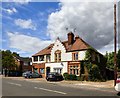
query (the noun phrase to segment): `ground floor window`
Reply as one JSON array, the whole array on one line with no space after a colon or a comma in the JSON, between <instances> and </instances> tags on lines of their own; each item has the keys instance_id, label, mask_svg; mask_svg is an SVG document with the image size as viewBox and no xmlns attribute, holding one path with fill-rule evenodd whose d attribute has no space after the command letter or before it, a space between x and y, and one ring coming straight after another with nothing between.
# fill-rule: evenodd
<instances>
[{"instance_id":1,"label":"ground floor window","mask_svg":"<svg viewBox=\"0 0 120 98\"><path fill-rule=\"evenodd\" d=\"M57 72L61 74L62 72L62 68L54 68L54 72Z\"/></svg>"},{"instance_id":2,"label":"ground floor window","mask_svg":"<svg viewBox=\"0 0 120 98\"><path fill-rule=\"evenodd\" d=\"M45 72L44 68L40 68L40 73L42 74L46 73Z\"/></svg>"},{"instance_id":3,"label":"ground floor window","mask_svg":"<svg viewBox=\"0 0 120 98\"><path fill-rule=\"evenodd\" d=\"M76 65L71 65L69 70L71 71L69 71L70 73L71 74L79 75L79 67Z\"/></svg>"}]
</instances>

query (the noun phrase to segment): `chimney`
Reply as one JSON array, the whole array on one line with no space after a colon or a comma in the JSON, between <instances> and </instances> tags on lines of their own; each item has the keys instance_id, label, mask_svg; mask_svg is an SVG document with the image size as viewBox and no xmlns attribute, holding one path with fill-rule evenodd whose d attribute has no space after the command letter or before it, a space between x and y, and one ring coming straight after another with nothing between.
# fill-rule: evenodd
<instances>
[{"instance_id":1,"label":"chimney","mask_svg":"<svg viewBox=\"0 0 120 98\"><path fill-rule=\"evenodd\" d=\"M71 32L69 32L68 35L68 45L70 45L74 43L74 34Z\"/></svg>"},{"instance_id":2,"label":"chimney","mask_svg":"<svg viewBox=\"0 0 120 98\"><path fill-rule=\"evenodd\" d=\"M80 36L76 35L75 39L76 41L79 37Z\"/></svg>"}]
</instances>

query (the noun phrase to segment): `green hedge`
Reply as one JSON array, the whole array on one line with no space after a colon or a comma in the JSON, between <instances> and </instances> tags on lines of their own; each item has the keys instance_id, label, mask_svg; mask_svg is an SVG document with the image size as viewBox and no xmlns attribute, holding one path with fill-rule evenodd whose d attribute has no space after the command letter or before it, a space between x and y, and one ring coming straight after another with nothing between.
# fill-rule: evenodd
<instances>
[{"instance_id":1,"label":"green hedge","mask_svg":"<svg viewBox=\"0 0 120 98\"><path fill-rule=\"evenodd\" d=\"M73 74L64 73L63 76L65 81L66 80L77 80L77 76Z\"/></svg>"}]
</instances>

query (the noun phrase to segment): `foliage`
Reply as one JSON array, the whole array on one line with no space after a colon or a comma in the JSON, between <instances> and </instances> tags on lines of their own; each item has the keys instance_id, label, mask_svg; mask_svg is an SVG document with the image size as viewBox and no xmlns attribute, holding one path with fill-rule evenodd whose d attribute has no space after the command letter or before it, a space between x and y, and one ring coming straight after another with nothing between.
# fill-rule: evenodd
<instances>
[{"instance_id":1,"label":"foliage","mask_svg":"<svg viewBox=\"0 0 120 98\"><path fill-rule=\"evenodd\" d=\"M93 81L102 81L103 79L101 74L100 71L99 67L95 64L93 64L91 69L90 72L90 80Z\"/></svg>"},{"instance_id":2,"label":"foliage","mask_svg":"<svg viewBox=\"0 0 120 98\"><path fill-rule=\"evenodd\" d=\"M114 69L114 52L107 53L107 51L105 55L105 56L107 60L107 66L105 67L112 69Z\"/></svg>"},{"instance_id":3,"label":"foliage","mask_svg":"<svg viewBox=\"0 0 120 98\"><path fill-rule=\"evenodd\" d=\"M107 51L105 55L105 56L107 60L107 68L114 69L114 52L107 53ZM117 60L118 70L120 70L120 50L119 48L117 55Z\"/></svg>"},{"instance_id":4,"label":"foliage","mask_svg":"<svg viewBox=\"0 0 120 98\"><path fill-rule=\"evenodd\" d=\"M65 80L77 80L77 76L74 74L72 74L64 73L63 76Z\"/></svg>"},{"instance_id":5,"label":"foliage","mask_svg":"<svg viewBox=\"0 0 120 98\"><path fill-rule=\"evenodd\" d=\"M118 69L120 69L120 50L119 48L117 55L117 59Z\"/></svg>"},{"instance_id":6,"label":"foliage","mask_svg":"<svg viewBox=\"0 0 120 98\"><path fill-rule=\"evenodd\" d=\"M88 47L90 48L86 51L85 57L85 61L86 60L90 62L92 61L92 53L94 49L92 47Z\"/></svg>"},{"instance_id":7,"label":"foliage","mask_svg":"<svg viewBox=\"0 0 120 98\"><path fill-rule=\"evenodd\" d=\"M69 74L67 73L65 73L63 74L64 80L67 80L67 78Z\"/></svg>"},{"instance_id":8,"label":"foliage","mask_svg":"<svg viewBox=\"0 0 120 98\"><path fill-rule=\"evenodd\" d=\"M86 74L82 74L81 76L77 76L77 79L78 81L82 81L86 80Z\"/></svg>"},{"instance_id":9,"label":"foliage","mask_svg":"<svg viewBox=\"0 0 120 98\"><path fill-rule=\"evenodd\" d=\"M5 68L11 69L12 68L16 66L14 58L12 52L9 50L5 50L7 51L1 51L2 53L2 67Z\"/></svg>"},{"instance_id":10,"label":"foliage","mask_svg":"<svg viewBox=\"0 0 120 98\"><path fill-rule=\"evenodd\" d=\"M86 75L82 76L82 80L83 79L94 81L103 81L103 77L101 72L100 67L102 67L103 64L101 63L105 60L103 60L100 62L98 62L98 58L96 53L98 53L96 51L90 48L90 49L87 50L85 56L85 60L84 65L87 69L88 76L85 72L85 74ZM104 61L104 67L106 65ZM95 60L93 58L94 56Z\"/></svg>"}]
</instances>

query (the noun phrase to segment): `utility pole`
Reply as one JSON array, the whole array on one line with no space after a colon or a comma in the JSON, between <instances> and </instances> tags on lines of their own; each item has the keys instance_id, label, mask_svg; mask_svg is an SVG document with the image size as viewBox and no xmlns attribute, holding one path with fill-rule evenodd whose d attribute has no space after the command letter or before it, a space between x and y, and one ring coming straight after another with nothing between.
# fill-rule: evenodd
<instances>
[{"instance_id":1,"label":"utility pole","mask_svg":"<svg viewBox=\"0 0 120 98\"><path fill-rule=\"evenodd\" d=\"M117 73L117 60L116 53L117 39L117 32L116 23L117 25L116 20L116 0L114 0L114 87L116 85Z\"/></svg>"}]
</instances>

